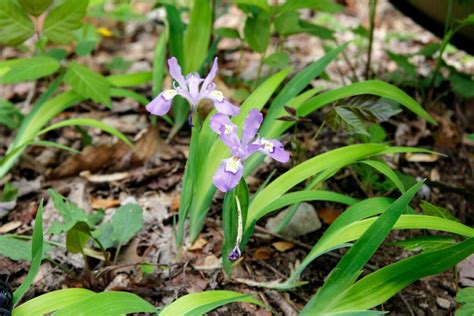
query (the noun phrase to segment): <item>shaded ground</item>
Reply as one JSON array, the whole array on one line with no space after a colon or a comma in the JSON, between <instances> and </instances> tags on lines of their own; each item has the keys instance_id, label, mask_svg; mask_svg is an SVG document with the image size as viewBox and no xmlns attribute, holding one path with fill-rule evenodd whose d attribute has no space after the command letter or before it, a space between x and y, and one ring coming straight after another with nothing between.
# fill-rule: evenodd
<instances>
[{"instance_id":1,"label":"shaded ground","mask_svg":"<svg viewBox=\"0 0 474 316\"><path fill-rule=\"evenodd\" d=\"M12 172L2 182L12 181L21 188L17 206L8 216L0 220L2 233L30 233L39 199L47 197L46 188L53 187L83 208L92 211L102 207L109 213L124 201L137 201L145 210L144 229L123 252L117 266L102 272L91 284L82 277L82 260L59 249L52 252L53 262L44 263L28 297L65 286L84 286L99 290L110 289L134 291L159 307L186 293L211 289L231 289L254 294L281 314L290 315L301 309L336 263L341 253L317 259L301 277L311 283L301 288L287 293L261 289L225 280L220 269L216 269L222 241L220 214L221 196L216 199L201 237L206 243L176 262L173 247L172 223L178 207L179 187L189 143L189 131L185 129L167 144L164 140L169 132L169 126L160 123L157 127L151 127L144 109L131 100L114 100L112 112L98 109L94 104L84 103L62 114L59 119L83 116L97 118L117 128L136 141L136 149L132 152L122 144L113 145L113 138L92 132L93 145L80 157L55 150L36 147L28 149ZM440 124L436 127L428 126L405 112L383 125L397 145L420 146L433 149L447 155L432 162L412 162L401 156L390 162L405 174L430 179L430 184L416 200L426 199L451 211L467 225L473 225L474 145L465 140L465 134L474 132L474 102L448 97L442 99L429 110ZM284 252L277 251L271 243L283 240L260 231L251 239L244 260L236 269L236 276L261 282L287 278L296 261L302 259L328 225L324 224L323 228L301 238L293 248ZM416 51L424 44L436 41L434 37L397 13L388 3L380 0L373 58L373 70L379 78L395 67L388 59L383 49L389 48L401 53ZM454 312L456 287L453 271L418 281L387 302L383 307L394 315L446 315ZM131 23L130 27L124 28L124 37L106 39L93 57L80 61L99 69L114 56L122 56L132 62L128 72L150 69L156 35L161 27L140 23ZM312 140L316 129L323 121L323 114L316 113L310 122L301 126L298 137L304 144L306 158L349 143L353 139L325 128L316 140ZM226 80L237 72L246 80L254 77L258 55L245 50L241 60L239 52L221 54L221 87L229 96L235 93L235 87L226 85ZM289 38L286 46L298 70L323 54L320 41L305 34ZM367 24L364 2L349 2L349 6L330 23L340 23L340 42L351 38L344 28ZM28 83L2 87L1 96L19 104L25 111L45 86ZM343 171L325 185L329 189L362 198L366 196L358 184L359 179L349 171ZM16 287L21 283L28 268L27 264L0 257L0 275ZM328 73L333 80L329 82L315 81L316 85L334 86L349 82L351 71L342 58L330 66ZM381 267L409 255L398 248L383 246L370 262L371 266ZM73 128L65 128L59 133L48 133L47 138L80 149L82 136ZM233 304L214 311L211 315L245 314L267 316L267 312L246 304ZM348 52L358 77L363 79L365 54L364 44L351 44ZM451 63L467 72L474 72L474 60L465 58L463 52L454 52L448 57ZM216 24L230 26L243 20L239 12L231 10L226 17L221 17ZM250 182L254 187L265 179L274 165L263 165ZM151 276L143 275L136 263L144 261L155 264L160 268ZM0 155L4 153L13 136L0 126ZM56 216L52 204L48 201L43 219L48 226ZM340 206L327 203L313 203L317 211L331 209L342 211ZM433 60L419 60L421 73L429 73ZM396 240L416 233L394 232L389 239ZM5 49L2 57L18 57L17 50ZM142 87L136 91L150 97L150 87ZM219 49L231 49L234 43L223 41ZM288 149L290 140L286 137Z\"/></svg>"}]
</instances>

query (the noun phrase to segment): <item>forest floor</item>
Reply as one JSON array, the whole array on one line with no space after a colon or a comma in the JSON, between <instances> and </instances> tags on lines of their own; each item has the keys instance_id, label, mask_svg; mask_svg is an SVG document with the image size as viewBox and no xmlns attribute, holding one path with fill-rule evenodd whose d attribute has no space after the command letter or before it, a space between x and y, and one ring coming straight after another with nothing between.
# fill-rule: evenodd
<instances>
[{"instance_id":1,"label":"forest floor","mask_svg":"<svg viewBox=\"0 0 474 316\"><path fill-rule=\"evenodd\" d=\"M158 306L164 306L183 294L212 289L230 289L253 294L283 315L295 315L310 298L341 256L343 251L319 258L308 267L302 276L309 284L288 292L259 288L240 282L226 280L219 266L220 248L223 239L220 217L221 196L217 196L198 241L176 262L172 224L179 205L180 183L188 151L189 131L187 127L166 143L170 127L166 124L150 125L147 112L133 100L114 100L112 111L99 109L92 102L85 102L61 114L58 120L73 117L93 117L117 128L136 142L132 151L122 143L113 144L112 137L91 131L92 145L84 149L82 154L75 155L50 148L30 147L2 183L11 182L20 189L16 208L0 219L0 233L30 233L40 198L48 200L44 212L44 224L47 228L58 216L45 190L51 186L90 213L102 207L110 215L116 207L127 202L138 202L144 209L144 228L121 253L117 264L93 280L85 281L82 275L83 262L80 256L68 254L64 250L53 248L50 253L51 261L44 261L27 299L61 287L87 287L97 290L125 290L134 292ZM474 225L473 191L474 187L474 144L464 136L474 132L474 101L442 98L428 109L438 122L438 126L428 125L406 112L382 124L395 145L426 147L446 156L394 156L390 164L405 174L430 180L413 203L425 200L448 209L466 225ZM250 241L243 260L235 269L235 277L263 282L286 279L294 265L303 258L342 208L334 203L312 203L322 222L322 228L296 239L269 233L264 219ZM458 286L474 286L474 256L457 267L462 277L455 279L453 270L415 282L382 306L393 315L451 315L457 307L454 298ZM399 13L387 2L379 1L377 16L372 70L375 78L382 79L397 66L387 58L385 50L406 53L416 51L425 45L440 40ZM108 28L120 28L124 37L106 39L92 56L80 61L107 74L103 65L119 55L131 62L128 72L150 70L155 40L161 26L141 22L129 24L110 24ZM314 133L323 121L323 115L319 113L312 116L312 122L302 124L296 134L304 149L301 158L306 158L352 142L351 138L327 128L314 140ZM332 64L327 71L331 81L316 80L313 84L331 87L349 83L354 75L362 80L365 73L365 47L351 43L347 54L352 62L353 70L341 59ZM324 54L320 40L307 34L288 38L285 46L297 71ZM254 78L259 56L250 51L220 54L221 78L238 75L245 80ZM339 25L338 41L350 40L351 33L344 30L367 24L366 1L354 2L342 12L331 17L327 22ZM360 178L349 168L337 174L335 178L325 184L326 188L360 198L377 194L372 188L361 189ZM22 106L27 112L32 102L45 87L30 83L1 87L0 96ZM19 286L26 274L29 264L0 257L0 276L7 279L13 287ZM375 255L366 270L384 266L412 254L397 247L384 245ZM210 315L248 314L253 315L270 315L268 311L243 303L224 306ZM47 134L48 139L74 147L81 147L81 135L75 128L64 128L60 132ZM448 62L466 72L474 72L474 58L467 59L461 50L448 55ZM248 181L253 189L270 174L275 165L264 163ZM237 9L216 21L216 26L233 26L242 24L243 16ZM6 150L14 135L0 127L0 156ZM151 275L145 275L138 267L143 262L155 264L160 268ZM433 60L417 60L421 74L429 73L433 66ZM417 234L397 230L389 236L391 241ZM222 78L218 83L227 95L233 95L237 87L227 86ZM218 50L232 50L235 44L232 40L222 40ZM19 57L17 50L5 49L1 58ZM150 86L144 86L136 91L150 97ZM283 140L290 149L293 141L288 134ZM396 198L398 192L394 191L389 195Z\"/></svg>"}]
</instances>

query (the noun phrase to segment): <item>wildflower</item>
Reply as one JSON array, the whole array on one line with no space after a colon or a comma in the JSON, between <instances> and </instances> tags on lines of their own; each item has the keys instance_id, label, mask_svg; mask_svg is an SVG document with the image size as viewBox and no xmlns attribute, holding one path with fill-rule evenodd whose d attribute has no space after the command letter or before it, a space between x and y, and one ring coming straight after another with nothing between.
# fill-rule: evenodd
<instances>
[{"instance_id":1,"label":"wildflower","mask_svg":"<svg viewBox=\"0 0 474 316\"><path fill-rule=\"evenodd\" d=\"M169 112L173 98L178 95L186 99L189 103L191 107L191 115L201 100L205 99L209 99L213 101L215 107L219 113L225 114L233 117L239 113L240 109L224 98L223 93L216 89L216 85L213 81L218 69L217 58L215 58L212 68L206 78L202 79L198 73L192 73L184 77L180 66L174 56L168 60L169 71L171 76L174 80L173 85L173 89L164 90L145 107L152 114L162 116Z\"/></svg>"},{"instance_id":2,"label":"wildflower","mask_svg":"<svg viewBox=\"0 0 474 316\"><path fill-rule=\"evenodd\" d=\"M241 141L238 136L238 129L236 125L232 123L228 117L220 113L213 115L210 124L211 129L218 133L223 143L230 148L232 156L222 161L213 178L214 185L222 192L226 192L234 188L239 182L242 177L244 168L243 161L256 152L259 151L282 163L286 163L289 159L289 153L285 151L281 142L274 140L257 137L257 132L263 120L263 115L256 109L252 109L249 113L244 123L242 130Z\"/></svg>"}]
</instances>

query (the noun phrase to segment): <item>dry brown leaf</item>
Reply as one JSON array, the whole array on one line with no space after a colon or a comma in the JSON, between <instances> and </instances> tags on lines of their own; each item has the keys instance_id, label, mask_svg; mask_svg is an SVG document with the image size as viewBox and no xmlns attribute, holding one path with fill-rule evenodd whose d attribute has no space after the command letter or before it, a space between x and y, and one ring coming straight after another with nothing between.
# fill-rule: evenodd
<instances>
[{"instance_id":1,"label":"dry brown leaf","mask_svg":"<svg viewBox=\"0 0 474 316\"><path fill-rule=\"evenodd\" d=\"M199 238L193 243L189 249L191 251L201 250L208 242L207 240L203 238Z\"/></svg>"},{"instance_id":2,"label":"dry brown leaf","mask_svg":"<svg viewBox=\"0 0 474 316\"><path fill-rule=\"evenodd\" d=\"M439 155L433 154L427 154L411 153L407 153L405 154L405 158L407 161L414 162L434 162L438 160L439 159Z\"/></svg>"},{"instance_id":3,"label":"dry brown leaf","mask_svg":"<svg viewBox=\"0 0 474 316\"><path fill-rule=\"evenodd\" d=\"M180 195L178 191L173 197L172 202L171 200L170 211L172 213L178 212L180 205Z\"/></svg>"},{"instance_id":4,"label":"dry brown leaf","mask_svg":"<svg viewBox=\"0 0 474 316\"><path fill-rule=\"evenodd\" d=\"M193 266L194 269L199 270L211 270L220 269L222 265L220 259L218 258L214 255L210 255L208 256L207 256L203 259L197 261Z\"/></svg>"},{"instance_id":5,"label":"dry brown leaf","mask_svg":"<svg viewBox=\"0 0 474 316\"><path fill-rule=\"evenodd\" d=\"M281 252L284 252L291 249L295 247L295 244L291 243L292 242L283 241L280 241L272 243L272 246L276 249Z\"/></svg>"},{"instance_id":6,"label":"dry brown leaf","mask_svg":"<svg viewBox=\"0 0 474 316\"><path fill-rule=\"evenodd\" d=\"M22 222L20 221L13 221L5 224L0 227L0 234L2 234L10 232L16 229L22 225Z\"/></svg>"},{"instance_id":7,"label":"dry brown leaf","mask_svg":"<svg viewBox=\"0 0 474 316\"><path fill-rule=\"evenodd\" d=\"M98 175L100 174L93 174L92 175L90 171L84 171L79 174L79 175L84 178L90 182L99 183L111 182L123 180L129 177L131 174L127 172L121 172L110 174Z\"/></svg>"},{"instance_id":8,"label":"dry brown leaf","mask_svg":"<svg viewBox=\"0 0 474 316\"><path fill-rule=\"evenodd\" d=\"M321 220L326 224L331 224L340 214L341 213L337 210L333 208L323 208L325 209L318 210L318 215Z\"/></svg>"},{"instance_id":9,"label":"dry brown leaf","mask_svg":"<svg viewBox=\"0 0 474 316\"><path fill-rule=\"evenodd\" d=\"M120 200L118 199L108 199L96 198L92 198L91 200L91 204L92 208L97 209L101 209L101 208L105 209L113 207L120 205Z\"/></svg>"},{"instance_id":10,"label":"dry brown leaf","mask_svg":"<svg viewBox=\"0 0 474 316\"><path fill-rule=\"evenodd\" d=\"M271 255L271 250L267 248L263 247L256 249L254 253L254 257L258 260L266 260L270 259Z\"/></svg>"}]
</instances>

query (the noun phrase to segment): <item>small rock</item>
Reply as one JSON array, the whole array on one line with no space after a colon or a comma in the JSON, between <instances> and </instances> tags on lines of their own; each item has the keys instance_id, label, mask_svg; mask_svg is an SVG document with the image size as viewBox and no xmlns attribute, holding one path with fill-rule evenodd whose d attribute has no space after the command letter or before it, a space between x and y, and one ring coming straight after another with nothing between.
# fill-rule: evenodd
<instances>
[{"instance_id":1,"label":"small rock","mask_svg":"<svg viewBox=\"0 0 474 316\"><path fill-rule=\"evenodd\" d=\"M301 236L320 229L322 225L317 213L312 205L308 203L301 203L298 208L293 217L287 226L283 228L280 234L287 237L293 238ZM282 222L290 210L291 206L275 216L269 219L266 225L267 230L275 231L276 227Z\"/></svg>"},{"instance_id":2,"label":"small rock","mask_svg":"<svg viewBox=\"0 0 474 316\"><path fill-rule=\"evenodd\" d=\"M451 302L447 299L441 297L437 297L436 301L438 305L442 308L447 310L450 309L451 305Z\"/></svg>"}]
</instances>

